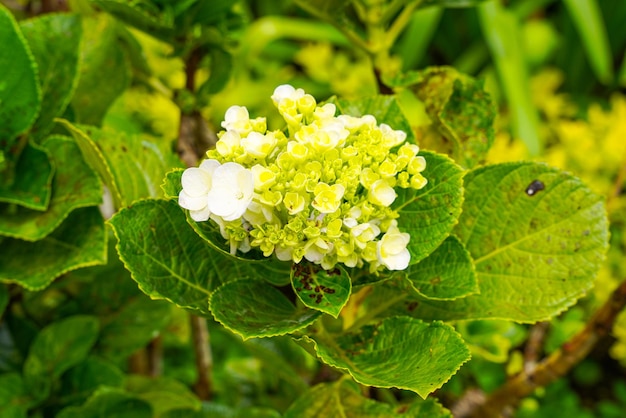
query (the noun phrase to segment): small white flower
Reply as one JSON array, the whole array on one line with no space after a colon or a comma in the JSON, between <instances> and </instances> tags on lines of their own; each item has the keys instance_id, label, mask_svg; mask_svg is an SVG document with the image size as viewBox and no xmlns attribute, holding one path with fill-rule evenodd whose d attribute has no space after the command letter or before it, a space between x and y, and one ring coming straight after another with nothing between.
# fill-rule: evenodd
<instances>
[{"instance_id":1,"label":"small white flower","mask_svg":"<svg viewBox=\"0 0 626 418\"><path fill-rule=\"evenodd\" d=\"M252 225L261 225L266 223L275 224L280 223L279 219L278 219L273 210L274 208L263 204L253 200L249 204L247 209L243 216L244 219Z\"/></svg>"},{"instance_id":2,"label":"small white flower","mask_svg":"<svg viewBox=\"0 0 626 418\"><path fill-rule=\"evenodd\" d=\"M397 196L395 191L384 179L380 179L373 182L370 187L368 198L371 202L377 205L388 207L394 202Z\"/></svg>"},{"instance_id":3,"label":"small white flower","mask_svg":"<svg viewBox=\"0 0 626 418\"><path fill-rule=\"evenodd\" d=\"M296 89L292 86L287 84L277 86L271 98L273 100L274 104L278 106L283 99L289 99L295 102L299 99L303 97L305 93L303 89Z\"/></svg>"},{"instance_id":4,"label":"small white flower","mask_svg":"<svg viewBox=\"0 0 626 418\"><path fill-rule=\"evenodd\" d=\"M407 135L404 131L398 130L393 130L388 124L381 123L379 127L380 131L381 131L383 144L388 147L391 148L398 145L402 143L406 140Z\"/></svg>"},{"instance_id":5,"label":"small white flower","mask_svg":"<svg viewBox=\"0 0 626 418\"><path fill-rule=\"evenodd\" d=\"M331 103L327 103L322 106L317 107L314 111L314 119L321 121L332 120L336 112L336 106Z\"/></svg>"},{"instance_id":6,"label":"small white flower","mask_svg":"<svg viewBox=\"0 0 626 418\"><path fill-rule=\"evenodd\" d=\"M407 268L410 261L410 254L407 248L410 239L410 235L407 233L401 233L395 225L393 224L377 243L377 251L378 261L390 270L403 270Z\"/></svg>"},{"instance_id":7,"label":"small white flower","mask_svg":"<svg viewBox=\"0 0 626 418\"><path fill-rule=\"evenodd\" d=\"M224 121L220 124L225 130L229 131L231 130L236 131L242 136L246 136L252 129L252 127L249 116L249 113L246 107L242 106L236 106L236 105L228 108L225 114Z\"/></svg>"},{"instance_id":8,"label":"small white flower","mask_svg":"<svg viewBox=\"0 0 626 418\"><path fill-rule=\"evenodd\" d=\"M366 247L367 243L374 240L380 233L380 228L376 224L367 222L358 225L351 229L350 233L353 239L356 246L362 249Z\"/></svg>"},{"instance_id":9,"label":"small white flower","mask_svg":"<svg viewBox=\"0 0 626 418\"><path fill-rule=\"evenodd\" d=\"M241 141L239 132L235 130L229 130L224 132L216 144L216 149L219 154L226 157L230 156L234 154L236 149L240 146Z\"/></svg>"},{"instance_id":10,"label":"small white flower","mask_svg":"<svg viewBox=\"0 0 626 418\"><path fill-rule=\"evenodd\" d=\"M212 176L216 168L220 166L219 162L215 160L204 160L199 167L194 167L186 169L182 175L181 181L183 189L179 194L179 198L178 202L181 207L190 210L190 215L192 219L198 222L208 220L211 212L208 206L208 194L212 186Z\"/></svg>"},{"instance_id":11,"label":"small white flower","mask_svg":"<svg viewBox=\"0 0 626 418\"><path fill-rule=\"evenodd\" d=\"M324 257L327 253L331 252L333 248L333 244L326 241L321 238L317 238L316 240L310 241L305 245L305 253L304 257L309 261L317 264L321 263Z\"/></svg>"},{"instance_id":12,"label":"small white flower","mask_svg":"<svg viewBox=\"0 0 626 418\"><path fill-rule=\"evenodd\" d=\"M246 153L252 157L261 159L267 157L272 151L277 144L277 140L273 132L268 132L265 136L257 132L250 132L247 137L241 139L240 143L243 147Z\"/></svg>"},{"instance_id":13,"label":"small white flower","mask_svg":"<svg viewBox=\"0 0 626 418\"><path fill-rule=\"evenodd\" d=\"M231 221L240 218L245 212L252 200L254 190L253 175L251 171L236 163L232 162L228 162L214 169L212 180L212 186L208 194L208 207L211 213L221 217L224 221Z\"/></svg>"},{"instance_id":14,"label":"small white flower","mask_svg":"<svg viewBox=\"0 0 626 418\"><path fill-rule=\"evenodd\" d=\"M257 164L250 168L253 174L254 182L254 186L256 191L262 192L266 190L270 187L275 184L276 180L276 174L272 171L261 165Z\"/></svg>"}]
</instances>

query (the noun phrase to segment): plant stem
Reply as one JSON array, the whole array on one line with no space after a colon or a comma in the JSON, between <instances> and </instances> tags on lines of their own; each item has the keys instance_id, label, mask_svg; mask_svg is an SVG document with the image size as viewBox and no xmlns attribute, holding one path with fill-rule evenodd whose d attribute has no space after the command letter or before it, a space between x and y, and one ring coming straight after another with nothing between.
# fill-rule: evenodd
<instances>
[{"instance_id":1,"label":"plant stem","mask_svg":"<svg viewBox=\"0 0 626 418\"><path fill-rule=\"evenodd\" d=\"M181 107L179 134L177 144L177 151L181 159L188 167L197 165L207 149L215 145L217 139L215 134L209 127L199 111L194 105L192 111ZM190 94L195 94L196 89L195 76L202 58L202 52L200 48L193 48L185 60L185 69L186 79L185 90Z\"/></svg>"},{"instance_id":2,"label":"plant stem","mask_svg":"<svg viewBox=\"0 0 626 418\"><path fill-rule=\"evenodd\" d=\"M528 339L524 351L524 371L531 372L536 366L537 362L540 358L544 340L549 326L549 322L546 321L535 324L530 330Z\"/></svg>"},{"instance_id":3,"label":"plant stem","mask_svg":"<svg viewBox=\"0 0 626 418\"><path fill-rule=\"evenodd\" d=\"M193 343L193 347L195 354L195 358L197 375L197 379L194 385L194 391L199 398L203 400L210 400L212 393L212 386L211 375L213 362L210 346L208 327L205 319L195 315L190 315L190 320Z\"/></svg>"},{"instance_id":4,"label":"plant stem","mask_svg":"<svg viewBox=\"0 0 626 418\"><path fill-rule=\"evenodd\" d=\"M407 25L410 21L413 14L422 1L415 1L410 4L405 6L402 10L397 18L393 22L391 26L387 32L386 39L386 47L388 51L395 42L397 38Z\"/></svg>"},{"instance_id":5,"label":"plant stem","mask_svg":"<svg viewBox=\"0 0 626 418\"><path fill-rule=\"evenodd\" d=\"M558 350L541 362L533 370L524 370L486 398L485 402L479 405L472 411L465 416L486 418L495 417L500 417L505 409L514 408L521 399L533 393L535 389L546 386L566 374L573 367L587 356L596 343L612 329L615 319L626 304L626 280L624 280L612 294L610 298L595 313L582 331L577 334L567 342Z\"/></svg>"},{"instance_id":6,"label":"plant stem","mask_svg":"<svg viewBox=\"0 0 626 418\"><path fill-rule=\"evenodd\" d=\"M147 348L148 362L148 374L152 377L157 377L162 375L163 369L163 353L162 336L160 335L151 340Z\"/></svg>"}]
</instances>

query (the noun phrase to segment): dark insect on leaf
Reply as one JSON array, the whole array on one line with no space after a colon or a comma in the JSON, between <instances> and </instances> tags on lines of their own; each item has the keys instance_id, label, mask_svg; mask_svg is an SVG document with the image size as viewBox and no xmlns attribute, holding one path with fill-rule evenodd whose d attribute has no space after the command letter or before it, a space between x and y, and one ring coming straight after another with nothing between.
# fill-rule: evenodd
<instances>
[{"instance_id":1,"label":"dark insect on leaf","mask_svg":"<svg viewBox=\"0 0 626 418\"><path fill-rule=\"evenodd\" d=\"M528 196L533 196L537 193L545 189L545 187L544 183L539 180L533 180L528 186L525 191Z\"/></svg>"}]
</instances>

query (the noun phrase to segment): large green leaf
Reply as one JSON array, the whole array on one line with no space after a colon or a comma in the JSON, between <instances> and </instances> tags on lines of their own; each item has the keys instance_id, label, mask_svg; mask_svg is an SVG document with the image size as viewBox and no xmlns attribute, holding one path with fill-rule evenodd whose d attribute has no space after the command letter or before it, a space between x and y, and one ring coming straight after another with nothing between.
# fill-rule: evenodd
<instances>
[{"instance_id":1,"label":"large green leaf","mask_svg":"<svg viewBox=\"0 0 626 418\"><path fill-rule=\"evenodd\" d=\"M127 377L124 387L128 391L149 404L154 412L155 416L159 416L171 410L182 409L199 410L201 407L201 401L190 390L187 386L173 379L164 377L155 378L137 375L132 375Z\"/></svg>"},{"instance_id":2,"label":"large green leaf","mask_svg":"<svg viewBox=\"0 0 626 418\"><path fill-rule=\"evenodd\" d=\"M69 14L48 14L20 22L21 29L37 62L39 73L42 96L41 110L30 133L36 138L41 139L50 131L54 117L62 115L70 101L78 80L78 69L80 54L80 47L82 36L82 26L78 16Z\"/></svg>"},{"instance_id":3,"label":"large green leaf","mask_svg":"<svg viewBox=\"0 0 626 418\"><path fill-rule=\"evenodd\" d=\"M469 350L457 332L450 326L437 321L429 324L417 319L404 316L388 317L378 323L364 326L354 332L349 332L334 338L317 333L304 337L304 341L314 341L316 353L327 364L347 371L357 382L367 385L381 387L395 387L414 391L424 398L433 391L441 387L470 357Z\"/></svg>"},{"instance_id":4,"label":"large green leaf","mask_svg":"<svg viewBox=\"0 0 626 418\"><path fill-rule=\"evenodd\" d=\"M180 163L174 158L172 153L167 153L155 144L144 140L139 136L131 136L120 132L88 126L74 125L64 120L58 120L62 125L70 131L77 141L86 160L98 173L111 192L115 203L117 207L124 207L141 198L158 197L162 194L161 186L162 180L168 170Z\"/></svg>"},{"instance_id":5,"label":"large green leaf","mask_svg":"<svg viewBox=\"0 0 626 418\"><path fill-rule=\"evenodd\" d=\"M24 383L21 375L17 373L5 373L0 375L0 415L4 418L27 418L27 410L31 403L31 399L28 395L24 387Z\"/></svg>"},{"instance_id":6,"label":"large green leaf","mask_svg":"<svg viewBox=\"0 0 626 418\"><path fill-rule=\"evenodd\" d=\"M174 34L173 15L159 9L155 3L143 2L130 2L123 0L93 0L99 7L132 26L160 39L166 41L171 41Z\"/></svg>"},{"instance_id":7,"label":"large green leaf","mask_svg":"<svg viewBox=\"0 0 626 418\"><path fill-rule=\"evenodd\" d=\"M455 236L449 236L432 254L417 264L410 266L406 271L406 275L413 288L420 294L427 298L443 300L460 298L479 291L472 260L468 252Z\"/></svg>"},{"instance_id":8,"label":"large green leaf","mask_svg":"<svg viewBox=\"0 0 626 418\"><path fill-rule=\"evenodd\" d=\"M11 238L6 238L0 242L0 281L17 283L30 290L38 290L44 288L57 277L64 273L78 268L102 264L106 263L106 244L107 238L102 217L97 207L75 209L56 230L46 237L36 242L29 242Z\"/></svg>"},{"instance_id":9,"label":"large green leaf","mask_svg":"<svg viewBox=\"0 0 626 418\"><path fill-rule=\"evenodd\" d=\"M2 79L0 83L0 150L6 158L15 151L11 148L17 144L17 136L29 128L38 114L41 102L41 95L35 61L14 18L9 10L0 5L0 54L0 68L2 68ZM0 163L0 172L2 168Z\"/></svg>"},{"instance_id":10,"label":"large green leaf","mask_svg":"<svg viewBox=\"0 0 626 418\"><path fill-rule=\"evenodd\" d=\"M104 14L97 14L92 17L84 18L83 23L84 28L83 33L84 38L80 64L80 77L71 102L76 119L80 123L86 124L99 125L106 112L115 99L125 90L130 81L130 68L123 51L117 39L117 21Z\"/></svg>"},{"instance_id":11,"label":"large green leaf","mask_svg":"<svg viewBox=\"0 0 626 418\"><path fill-rule=\"evenodd\" d=\"M480 293L450 302L422 300L414 313L421 318L453 319L488 318L508 319L523 322L533 322L548 319L572 305L591 288L608 246L608 223L602 198L594 194L578 179L566 173L539 163L509 163L483 167L470 172L465 178L466 198L464 209L455 232L474 259Z\"/></svg>"},{"instance_id":12,"label":"large green leaf","mask_svg":"<svg viewBox=\"0 0 626 418\"><path fill-rule=\"evenodd\" d=\"M99 386L122 387L125 375L121 370L112 363L99 357L93 356L89 356L84 361L73 367L63 374L62 379L61 395L67 397L71 396L74 399L82 399L84 402Z\"/></svg>"},{"instance_id":13,"label":"large green leaf","mask_svg":"<svg viewBox=\"0 0 626 418\"><path fill-rule=\"evenodd\" d=\"M153 411L148 403L120 389L116 389L105 387L98 389L82 406L70 406L60 411L55 418L102 418L106 417L125 418L154 418Z\"/></svg>"},{"instance_id":14,"label":"large green leaf","mask_svg":"<svg viewBox=\"0 0 626 418\"><path fill-rule=\"evenodd\" d=\"M465 167L471 167L483 161L494 140L494 131L493 124L495 117L495 107L488 93L483 90L482 82L460 73L451 67L430 67L422 71L406 73L398 76L394 79L386 81L392 85L403 86L410 86L420 100L424 103L426 111L439 135L426 136L420 139L420 145L450 155L461 165Z\"/></svg>"},{"instance_id":15,"label":"large green leaf","mask_svg":"<svg viewBox=\"0 0 626 418\"><path fill-rule=\"evenodd\" d=\"M344 378L335 382L319 384L310 389L296 400L284 414L284 418L306 418L329 417L358 418L416 418L420 417L439 418L451 418L450 412L446 410L432 398L424 401L418 401L409 407L402 405L395 406L375 401L364 397L359 386L354 382Z\"/></svg>"},{"instance_id":16,"label":"large green leaf","mask_svg":"<svg viewBox=\"0 0 626 418\"><path fill-rule=\"evenodd\" d=\"M99 179L90 167L86 164L76 143L71 138L54 135L48 138L43 145L44 149L48 151L57 168L52 183L52 197L46 212L42 212L7 204L0 204L0 234L29 241L36 241L48 235L76 208L98 205L102 199L102 189Z\"/></svg>"},{"instance_id":17,"label":"large green leaf","mask_svg":"<svg viewBox=\"0 0 626 418\"><path fill-rule=\"evenodd\" d=\"M171 320L172 305L166 301L153 301L144 296L126 303L114 316L105 319L98 344L99 352L105 357L115 360L124 359L137 350L147 345Z\"/></svg>"},{"instance_id":18,"label":"large green leaf","mask_svg":"<svg viewBox=\"0 0 626 418\"><path fill-rule=\"evenodd\" d=\"M462 169L446 156L428 152L421 153L426 160L426 168L422 174L427 178L428 184L420 190L408 189L398 190L398 197L394 203L394 208L400 212L399 229L410 233L411 237L408 247L411 254L411 264L417 263L435 250L450 233L456 223L460 213L463 199L462 174Z\"/></svg>"},{"instance_id":19,"label":"large green leaf","mask_svg":"<svg viewBox=\"0 0 626 418\"><path fill-rule=\"evenodd\" d=\"M309 325L321 315L319 311L296 306L278 289L264 282L250 279L244 279L226 283L213 293L210 300L210 307L215 319L222 323L225 327L240 335L245 339L256 337L268 337L287 334L303 328Z\"/></svg>"},{"instance_id":20,"label":"large green leaf","mask_svg":"<svg viewBox=\"0 0 626 418\"><path fill-rule=\"evenodd\" d=\"M327 313L336 318L350 297L351 289L351 280L349 275L343 268L339 267L328 271L317 265L303 261L304 262L292 264L291 282L296 294L305 306Z\"/></svg>"},{"instance_id":21,"label":"large green leaf","mask_svg":"<svg viewBox=\"0 0 626 418\"><path fill-rule=\"evenodd\" d=\"M167 411L160 418L281 418L281 414L275 410L269 407L243 406L235 408L228 406L224 403L213 401L203 402L203 408L199 411L188 409L179 409Z\"/></svg>"},{"instance_id":22,"label":"large green leaf","mask_svg":"<svg viewBox=\"0 0 626 418\"><path fill-rule=\"evenodd\" d=\"M50 385L53 380L59 378L63 372L83 361L95 343L99 332L99 323L96 317L84 315L77 315L54 322L43 329L38 334L32 344L24 364L24 373L25 383L29 390L37 391Z\"/></svg>"},{"instance_id":23,"label":"large green leaf","mask_svg":"<svg viewBox=\"0 0 626 418\"><path fill-rule=\"evenodd\" d=\"M54 167L46 150L33 143L27 143L17 159L14 170L10 175L14 175L14 180L8 185L0 184L0 202L5 202L11 204L15 204L36 210L43 211L47 208L51 194L51 185L54 173Z\"/></svg>"},{"instance_id":24,"label":"large green leaf","mask_svg":"<svg viewBox=\"0 0 626 418\"><path fill-rule=\"evenodd\" d=\"M223 282L239 276L239 272L233 260L214 250L188 226L183 211L174 201L158 200L144 200L120 211L109 221L118 240L117 249L121 259L143 292L155 299L166 299L182 307L195 310L204 315L208 315L208 299L211 292Z\"/></svg>"}]
</instances>

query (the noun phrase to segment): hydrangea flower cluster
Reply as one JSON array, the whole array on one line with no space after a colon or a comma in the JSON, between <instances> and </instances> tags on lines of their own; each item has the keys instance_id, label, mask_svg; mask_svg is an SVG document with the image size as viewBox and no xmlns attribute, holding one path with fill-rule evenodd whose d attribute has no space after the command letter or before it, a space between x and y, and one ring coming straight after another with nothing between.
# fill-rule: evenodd
<instances>
[{"instance_id":1,"label":"hydrangea flower cluster","mask_svg":"<svg viewBox=\"0 0 626 418\"><path fill-rule=\"evenodd\" d=\"M335 116L336 106L330 103L319 106L311 95L289 85L282 85L275 89L272 99L286 123L287 130L268 131L265 118L251 119L245 107L233 106L227 110L216 148L207 152L207 158L199 166L185 170L182 176L183 189L179 195L179 205L190 211L191 218L198 222L212 220L219 225L221 234L230 244L231 253L246 252L253 248L260 249L267 258L273 254L279 259L299 263L303 258L331 270L338 262L350 267L361 267L367 262L371 272L385 267L391 270L404 270L411 260L407 245L411 236L398 228L398 212L391 207L397 196L395 188L421 189L428 182L421 174L426 165L424 158L417 155L420 147L405 142L406 133L378 123L372 115L357 117L345 115Z\"/></svg>"}]
</instances>

